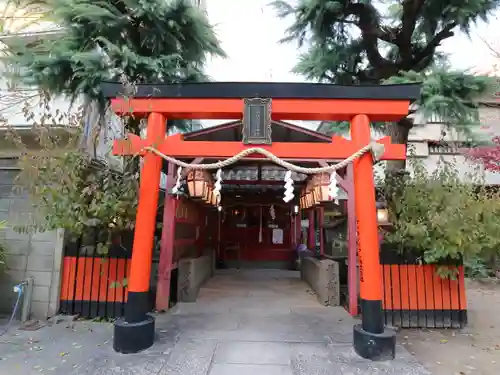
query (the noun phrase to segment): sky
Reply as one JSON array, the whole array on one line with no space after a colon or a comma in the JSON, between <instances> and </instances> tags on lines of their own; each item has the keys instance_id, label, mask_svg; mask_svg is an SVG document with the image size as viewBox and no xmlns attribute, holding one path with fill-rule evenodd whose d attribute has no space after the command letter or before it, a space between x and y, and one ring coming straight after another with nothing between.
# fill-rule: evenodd
<instances>
[{"instance_id":1,"label":"sky","mask_svg":"<svg viewBox=\"0 0 500 375\"><path fill-rule=\"evenodd\" d=\"M278 42L284 35L284 31L292 20L281 20L276 17L274 9L269 6L270 0L205 0L209 18L215 29L229 58L225 59L211 59L207 66L207 72L215 81L239 81L304 82L304 77L295 75L290 72L297 60L298 54L297 45L293 43L283 44ZM481 23L471 32L470 38L463 34L458 35L445 41L441 49L450 55L451 63L454 68L463 70L484 71L490 69L493 63L493 59L486 45L480 37L500 47L500 11L488 25ZM316 129L317 123L292 121L308 128ZM219 120L204 120L203 126L211 126L224 122ZM494 37L496 32L496 41Z\"/></svg>"},{"instance_id":2,"label":"sky","mask_svg":"<svg viewBox=\"0 0 500 375\"><path fill-rule=\"evenodd\" d=\"M293 44L282 44L278 43L290 21L276 19L274 9L268 6L270 0L206 0L209 19L216 27L218 35L222 42L223 47L229 56L226 60L218 59L210 61L207 72L218 81L274 81L291 82L304 81L302 78L289 73L295 63L298 55L297 46ZM492 57L481 37L500 47L500 11L488 25L481 23L472 31L470 38L462 34L449 39L443 43L442 50L447 53L451 54L451 64L458 69L467 69L471 68L485 70L492 66Z\"/></svg>"}]
</instances>

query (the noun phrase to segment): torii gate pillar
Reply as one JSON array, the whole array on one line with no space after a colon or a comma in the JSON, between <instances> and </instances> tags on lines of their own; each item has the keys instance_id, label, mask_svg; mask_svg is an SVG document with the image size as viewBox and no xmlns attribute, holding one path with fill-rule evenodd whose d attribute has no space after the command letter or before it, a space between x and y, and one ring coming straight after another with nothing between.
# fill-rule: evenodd
<instances>
[{"instance_id":1,"label":"torii gate pillar","mask_svg":"<svg viewBox=\"0 0 500 375\"><path fill-rule=\"evenodd\" d=\"M145 154L140 179L139 196L134 235L131 263L128 286L128 296L124 319L116 320L114 326L113 347L115 351L122 353L134 353L148 348L153 345L155 336L155 320L149 313L149 292L155 229L159 194L160 179L162 164L162 158L152 152ZM165 139L166 129L166 118L162 113L149 113L147 124L147 141L153 144L157 143Z\"/></svg>"},{"instance_id":2,"label":"torii gate pillar","mask_svg":"<svg viewBox=\"0 0 500 375\"><path fill-rule=\"evenodd\" d=\"M382 297L382 277L380 263L380 252L378 234L378 228L376 212L376 201L373 168L373 159L371 154L367 153L353 162L354 186L357 238L357 247L359 267L360 295L361 302L362 324L354 326L353 331L354 335L353 344L355 350L360 356L374 360L389 360L395 357L396 337L395 331L384 328ZM370 122L368 116L362 114L354 116L351 122L351 140L358 144L367 144L371 141Z\"/></svg>"}]
</instances>

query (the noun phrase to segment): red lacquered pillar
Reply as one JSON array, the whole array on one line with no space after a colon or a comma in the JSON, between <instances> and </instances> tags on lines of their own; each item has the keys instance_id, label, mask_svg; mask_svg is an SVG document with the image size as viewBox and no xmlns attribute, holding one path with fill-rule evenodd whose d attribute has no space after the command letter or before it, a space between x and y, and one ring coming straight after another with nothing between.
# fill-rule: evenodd
<instances>
[{"instance_id":1,"label":"red lacquered pillar","mask_svg":"<svg viewBox=\"0 0 500 375\"><path fill-rule=\"evenodd\" d=\"M160 176L162 164L162 158L153 153L149 152L145 154L140 179L139 196L130 271L128 282L128 295L124 319L118 319L115 323L113 345L115 351L122 353L135 353L148 348L154 343L155 327L154 318L148 313L150 309L149 292L151 270L159 193ZM166 132L166 120L164 115L159 113L151 113L148 118L147 133L148 144L153 144L164 139Z\"/></svg>"},{"instance_id":2,"label":"red lacquered pillar","mask_svg":"<svg viewBox=\"0 0 500 375\"><path fill-rule=\"evenodd\" d=\"M362 324L354 326L354 349L362 357L374 360L382 360L395 359L395 332L384 329L384 322L382 300L382 276L380 264L380 255L376 209L376 200L373 170L373 159L371 153L366 153L353 162L355 204L357 235L357 246L359 266L360 292L360 304L362 316ZM356 115L351 122L351 138L354 143L363 146L371 142L370 122L367 115Z\"/></svg>"}]
</instances>

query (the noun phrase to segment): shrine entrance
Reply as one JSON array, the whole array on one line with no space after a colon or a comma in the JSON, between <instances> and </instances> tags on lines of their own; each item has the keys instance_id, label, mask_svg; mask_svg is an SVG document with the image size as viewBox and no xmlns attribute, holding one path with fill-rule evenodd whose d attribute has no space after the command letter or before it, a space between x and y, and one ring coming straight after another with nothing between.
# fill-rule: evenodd
<instances>
[{"instance_id":1,"label":"shrine entrance","mask_svg":"<svg viewBox=\"0 0 500 375\"><path fill-rule=\"evenodd\" d=\"M125 317L115 322L114 349L125 354L146 349L154 343L155 331L154 318L148 314L148 293L162 162L167 161L170 167L164 208L157 301L157 306L168 305L168 292L171 283L170 276L174 263L176 237L178 233L175 223L176 218L186 224L194 224L199 216L183 214L194 210L194 203L185 200L179 212L179 195L212 207L213 219L205 218L205 223L222 222L222 216L237 229L227 228L228 235L247 247L234 246L232 259L222 247L222 225L217 232L217 259L243 261L264 252L268 259L273 250L291 251L285 242L285 235L296 244L299 212L307 210L310 217L316 203L328 204L337 199L337 182L342 180L341 172L352 165L353 192L356 217L355 226L359 275L350 275L359 279L362 323L353 327L353 347L360 356L374 360L393 359L395 355L395 332L385 328L382 307L382 278L380 266L373 165L377 160L402 160L406 158L405 145L392 144L389 136L375 141L371 138L370 121L397 121L408 114L410 103L419 96L420 85L342 86L322 84L268 83L213 83L170 85L138 85L132 98L123 96L128 92L121 84L103 84L103 91L117 114L131 113L148 118L146 140L134 135L114 143L114 155L139 155L144 157L140 180L139 199L129 279ZM166 119L234 119L243 123L217 131L208 129L186 135L166 136ZM351 140L337 136L330 138L311 132L295 130L285 123L276 123L288 120L305 120L351 121ZM260 184L268 187L275 184L262 180L264 162L280 166L276 180L280 187L274 193L269 189L268 199L263 195L252 202L250 190ZM224 175L228 170L248 163L259 164L255 181L236 178L236 183ZM230 192L232 186L253 186L240 192ZM191 243L194 239L184 238L181 243ZM287 213L290 221L289 227L283 218ZM281 202L285 210L278 209L276 201ZM277 224L279 211L282 224ZM248 251L250 242L255 246Z\"/></svg>"},{"instance_id":2,"label":"shrine entrance","mask_svg":"<svg viewBox=\"0 0 500 375\"><path fill-rule=\"evenodd\" d=\"M236 203L232 205L224 207L224 212L221 224L220 252L217 264L219 268L264 268L287 269L293 268L294 254L294 245L295 241L292 237L292 210L285 205L280 205L278 201L277 204L240 204Z\"/></svg>"},{"instance_id":3,"label":"shrine entrance","mask_svg":"<svg viewBox=\"0 0 500 375\"><path fill-rule=\"evenodd\" d=\"M262 160L249 158L222 169L222 185L220 207L220 234L217 245L217 267L222 268L239 268L296 269L296 246L300 240L301 230L300 223L301 219L299 201L284 202L284 181L287 170L281 166ZM331 143L331 137L282 121L272 121L270 130L273 143L308 143L312 146L317 143ZM222 145L226 142L242 142L244 131L243 121L235 121L229 123L185 134L183 142L198 142L203 141L218 142ZM292 172L291 177L293 184L293 192L296 197L300 196L310 179L306 174ZM293 162L305 168L316 167L320 164L313 160L297 160ZM315 228L319 227L316 221Z\"/></svg>"}]
</instances>

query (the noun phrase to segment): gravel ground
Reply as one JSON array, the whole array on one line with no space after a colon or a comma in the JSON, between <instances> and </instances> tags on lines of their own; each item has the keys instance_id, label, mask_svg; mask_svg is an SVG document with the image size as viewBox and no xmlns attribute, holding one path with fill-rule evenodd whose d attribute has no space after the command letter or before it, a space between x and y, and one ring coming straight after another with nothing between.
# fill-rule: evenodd
<instances>
[{"instance_id":1,"label":"gravel ground","mask_svg":"<svg viewBox=\"0 0 500 375\"><path fill-rule=\"evenodd\" d=\"M411 353L428 369L435 375L496 375L500 374L500 283L482 282L467 280L468 314L469 322L468 326L461 330L404 330L399 333L400 343Z\"/></svg>"}]
</instances>

